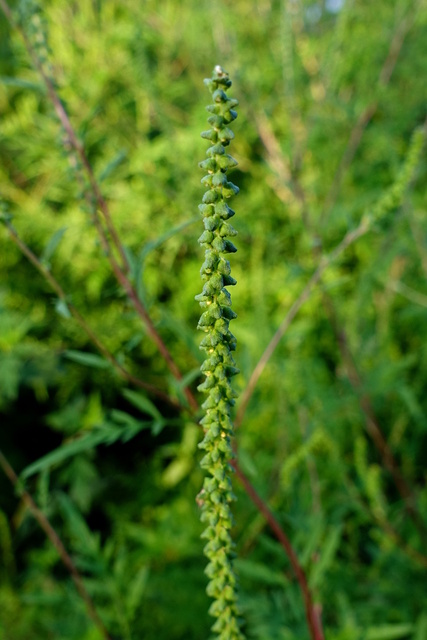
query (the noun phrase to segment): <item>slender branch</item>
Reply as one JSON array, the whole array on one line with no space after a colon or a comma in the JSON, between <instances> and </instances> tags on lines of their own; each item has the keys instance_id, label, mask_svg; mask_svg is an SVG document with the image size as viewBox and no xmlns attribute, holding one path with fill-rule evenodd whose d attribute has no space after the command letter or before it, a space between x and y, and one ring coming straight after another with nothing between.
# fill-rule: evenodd
<instances>
[{"instance_id":1,"label":"slender branch","mask_svg":"<svg viewBox=\"0 0 427 640\"><path fill-rule=\"evenodd\" d=\"M301 589L303 597L306 614L312 640L323 640L324 637L318 608L313 602L311 593L306 576L299 562L295 552L287 536L284 532L281 526L265 502L256 491L238 464L237 460L233 460L232 464L239 479L253 503L265 519L289 558L293 570Z\"/></svg>"},{"instance_id":2,"label":"slender branch","mask_svg":"<svg viewBox=\"0 0 427 640\"><path fill-rule=\"evenodd\" d=\"M0 0L0 6L4 13L8 21L15 27L14 22L11 10L5 0Z\"/></svg>"},{"instance_id":3,"label":"slender branch","mask_svg":"<svg viewBox=\"0 0 427 640\"><path fill-rule=\"evenodd\" d=\"M353 481L348 478L345 472L342 475L344 484L347 492L357 503L360 508L365 512L370 515L383 530L393 541L401 552L407 555L416 565L420 565L427 568L427 557L415 549L405 540L404 540L389 521L385 513L374 508L371 504L367 504L364 499L360 496L360 490L355 485Z\"/></svg>"},{"instance_id":4,"label":"slender branch","mask_svg":"<svg viewBox=\"0 0 427 640\"><path fill-rule=\"evenodd\" d=\"M108 205L100 189L82 143L79 139L72 125L67 112L59 96L51 79L46 73L25 31L18 22L14 19L10 8L5 0L0 0L0 6L11 26L15 28L20 34L24 42L25 47L32 63L40 75L57 116L63 128L67 135L67 143L73 148L77 155L87 176L89 184L98 207L104 218L113 243L120 255L125 272L129 270L129 265L125 251L114 225Z\"/></svg>"},{"instance_id":5,"label":"slender branch","mask_svg":"<svg viewBox=\"0 0 427 640\"><path fill-rule=\"evenodd\" d=\"M427 557L415 549L405 540L401 536L387 519L375 514L371 511L374 518L383 529L388 536L392 539L398 548L415 562L418 566L420 565L427 569Z\"/></svg>"},{"instance_id":6,"label":"slender branch","mask_svg":"<svg viewBox=\"0 0 427 640\"><path fill-rule=\"evenodd\" d=\"M366 429L380 455L385 467L390 473L397 489L403 500L405 509L421 535L426 539L427 529L416 507L416 500L412 489L404 477L380 426L368 394L362 390L362 381L351 351L346 333L343 329L338 326L337 315L329 296L324 295L324 305L329 313L329 319L341 354L341 358L347 371L347 377L359 399L360 407L365 417Z\"/></svg>"},{"instance_id":7,"label":"slender branch","mask_svg":"<svg viewBox=\"0 0 427 640\"><path fill-rule=\"evenodd\" d=\"M133 385L149 392L176 408L180 408L180 403L152 384L147 383L133 375L124 367L120 363L97 336L74 305L67 300L67 296L62 287L49 270L43 265L39 259L22 240L10 223L4 222L5 225L13 242L45 279L58 296L66 305L70 313L80 326L103 357L112 364L112 365L121 376L123 378Z\"/></svg>"},{"instance_id":8,"label":"slender branch","mask_svg":"<svg viewBox=\"0 0 427 640\"><path fill-rule=\"evenodd\" d=\"M337 169L331 186L326 198L323 212L321 218L321 224L324 224L327 215L334 205L338 197L341 187L342 180L345 173L349 167L360 145L364 131L378 109L379 103L379 99L375 99L365 108L358 118L350 133L347 144ZM405 38L414 22L416 11L411 11L409 16L403 19L399 24L393 35L386 58L378 76L377 86L383 89L388 85L402 49Z\"/></svg>"},{"instance_id":9,"label":"slender branch","mask_svg":"<svg viewBox=\"0 0 427 640\"><path fill-rule=\"evenodd\" d=\"M141 302L135 289L125 274L121 270L119 266L115 260L110 260L115 275L118 282L125 292L128 298L134 307L137 313L144 322L148 334L158 349L174 378L180 382L182 381L183 377L180 370L174 360L166 345L157 331L151 318L142 302ZM184 392L190 407L195 413L198 409L198 404L194 396L188 386L184 386Z\"/></svg>"},{"instance_id":10,"label":"slender branch","mask_svg":"<svg viewBox=\"0 0 427 640\"><path fill-rule=\"evenodd\" d=\"M65 548L63 543L45 515L36 504L32 497L22 486L17 475L5 456L0 449L0 465L3 471L24 501L31 513L55 548L62 562L70 573L79 594L84 601L89 615L92 620L99 630L105 640L113 640L96 610L94 603L84 584L83 580L68 552Z\"/></svg>"},{"instance_id":11,"label":"slender branch","mask_svg":"<svg viewBox=\"0 0 427 640\"><path fill-rule=\"evenodd\" d=\"M292 172L289 162L286 161L281 149L280 144L271 126L270 122L264 113L255 113L251 116L255 122L259 136L267 152L267 161L271 169L277 176L281 183L279 188L275 189L277 196L287 204L291 198L301 209L301 214L304 225L308 227L308 210L306 196L297 176L296 171Z\"/></svg>"},{"instance_id":12,"label":"slender branch","mask_svg":"<svg viewBox=\"0 0 427 640\"><path fill-rule=\"evenodd\" d=\"M354 230L348 232L336 248L328 255L324 256L321 260L319 265L300 294L291 307L272 338L257 364L242 395L241 400L236 416L235 424L236 428L241 425L249 402L252 396L258 381L277 346L301 308L309 298L314 288L318 283L324 273L339 256L353 243L368 232L370 225L368 218L363 218L358 227Z\"/></svg>"},{"instance_id":13,"label":"slender branch","mask_svg":"<svg viewBox=\"0 0 427 640\"><path fill-rule=\"evenodd\" d=\"M320 259L320 263L303 290L286 315L257 364L249 380L247 387L242 395L242 399L236 418L236 427L241 423L249 401L253 393L258 380L274 351L300 309L309 298L315 285L319 282L324 272L334 261L345 250L358 239L369 231L372 224L379 221L390 211L400 206L406 189L412 180L423 148L427 129L427 118L423 125L415 129L402 167L395 181L374 205L369 210L365 212L358 227L352 231L347 232L343 239L329 255L325 255Z\"/></svg>"}]
</instances>

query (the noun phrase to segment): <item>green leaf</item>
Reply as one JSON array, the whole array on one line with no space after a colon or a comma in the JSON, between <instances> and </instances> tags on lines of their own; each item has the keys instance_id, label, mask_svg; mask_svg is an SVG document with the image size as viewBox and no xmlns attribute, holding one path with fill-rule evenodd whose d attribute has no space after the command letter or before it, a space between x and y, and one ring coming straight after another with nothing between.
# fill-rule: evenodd
<instances>
[{"instance_id":1,"label":"green leaf","mask_svg":"<svg viewBox=\"0 0 427 640\"><path fill-rule=\"evenodd\" d=\"M58 314L67 319L71 319L72 315L65 301L60 299L57 299L55 303L55 309Z\"/></svg>"},{"instance_id":2,"label":"green leaf","mask_svg":"<svg viewBox=\"0 0 427 640\"><path fill-rule=\"evenodd\" d=\"M0 76L0 84L28 90L33 90L41 92L45 91L44 90L44 86L40 83L36 83L26 80L19 78L7 76Z\"/></svg>"},{"instance_id":3,"label":"green leaf","mask_svg":"<svg viewBox=\"0 0 427 640\"><path fill-rule=\"evenodd\" d=\"M99 538L93 534L90 530L81 514L67 495L61 492L56 495L58 501L64 518L70 530L73 539L74 545L78 550L82 554L96 557L99 552Z\"/></svg>"},{"instance_id":4,"label":"green leaf","mask_svg":"<svg viewBox=\"0 0 427 640\"><path fill-rule=\"evenodd\" d=\"M127 442L137 435L141 431L145 429L150 429L154 432L156 421L139 421L125 412L118 410L112 410L110 413L110 417L117 423L122 426L122 434L120 439L124 442Z\"/></svg>"},{"instance_id":5,"label":"green leaf","mask_svg":"<svg viewBox=\"0 0 427 640\"><path fill-rule=\"evenodd\" d=\"M51 258L59 245L66 231L67 231L67 227L62 227L53 234L49 240L41 256L40 255L40 260L44 265L48 266Z\"/></svg>"},{"instance_id":6,"label":"green leaf","mask_svg":"<svg viewBox=\"0 0 427 640\"><path fill-rule=\"evenodd\" d=\"M156 436L160 434L164 427L165 427L166 423L162 418L159 419L154 421L151 426L151 430L153 435Z\"/></svg>"},{"instance_id":7,"label":"green leaf","mask_svg":"<svg viewBox=\"0 0 427 640\"><path fill-rule=\"evenodd\" d=\"M128 615L131 620L134 618L136 613L139 608L147 585L149 574L149 570L147 566L143 566L134 573L129 585L126 601L126 606Z\"/></svg>"},{"instance_id":8,"label":"green leaf","mask_svg":"<svg viewBox=\"0 0 427 640\"><path fill-rule=\"evenodd\" d=\"M320 559L313 566L310 578L310 585L312 588L319 586L332 563L338 548L342 532L342 526L340 525L330 528L327 534L326 539L323 544L321 551Z\"/></svg>"},{"instance_id":9,"label":"green leaf","mask_svg":"<svg viewBox=\"0 0 427 640\"><path fill-rule=\"evenodd\" d=\"M153 403L147 398L141 394L137 392L131 390L125 389L122 394L129 402L142 412L149 415L158 420L163 420L162 416Z\"/></svg>"},{"instance_id":10,"label":"green leaf","mask_svg":"<svg viewBox=\"0 0 427 640\"><path fill-rule=\"evenodd\" d=\"M187 476L193 465L192 460L187 456L183 456L185 457L180 457L172 461L165 470L162 475L162 484L167 487L171 488L177 485L183 478Z\"/></svg>"},{"instance_id":11,"label":"green leaf","mask_svg":"<svg viewBox=\"0 0 427 640\"><path fill-rule=\"evenodd\" d=\"M289 581L283 572L278 570L274 570L261 563L249 560L237 559L235 565L238 571L243 577L251 579L258 583L274 586L286 587L289 583Z\"/></svg>"},{"instance_id":12,"label":"green leaf","mask_svg":"<svg viewBox=\"0 0 427 640\"><path fill-rule=\"evenodd\" d=\"M99 182L106 180L115 170L127 157L127 153L126 149L122 149L112 159L103 170L99 176Z\"/></svg>"},{"instance_id":13,"label":"green leaf","mask_svg":"<svg viewBox=\"0 0 427 640\"><path fill-rule=\"evenodd\" d=\"M122 437L122 430L115 425L106 423L101 426L95 428L89 433L67 442L28 466L21 473L21 478L25 479L39 472L61 463L73 456L92 449L101 444L111 444Z\"/></svg>"},{"instance_id":14,"label":"green leaf","mask_svg":"<svg viewBox=\"0 0 427 640\"><path fill-rule=\"evenodd\" d=\"M63 352L64 356L73 361L78 363L89 367L105 369L111 366L109 362L100 356L93 354L85 352L74 350L67 350Z\"/></svg>"}]
</instances>

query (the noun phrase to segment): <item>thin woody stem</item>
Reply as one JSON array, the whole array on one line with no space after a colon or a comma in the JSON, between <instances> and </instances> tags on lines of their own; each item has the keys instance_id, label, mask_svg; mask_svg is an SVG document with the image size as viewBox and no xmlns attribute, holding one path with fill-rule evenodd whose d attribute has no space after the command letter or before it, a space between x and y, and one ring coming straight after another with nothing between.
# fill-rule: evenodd
<instances>
[{"instance_id":1,"label":"thin woody stem","mask_svg":"<svg viewBox=\"0 0 427 640\"><path fill-rule=\"evenodd\" d=\"M235 424L236 428L241 425L248 405L259 379L280 341L285 334L289 327L301 308L310 297L314 288L319 282L323 274L340 255L352 244L358 239L367 233L370 227L368 220L365 218L355 230L348 232L336 248L328 255L323 257L319 265L300 294L291 307L278 328L259 360L242 395L241 400L236 416Z\"/></svg>"},{"instance_id":2,"label":"thin woody stem","mask_svg":"<svg viewBox=\"0 0 427 640\"><path fill-rule=\"evenodd\" d=\"M58 535L45 515L39 508L30 494L22 487L17 475L5 456L0 449L0 466L5 474L17 491L35 519L38 523L55 548L62 562L69 572L79 594L85 603L88 613L90 617L101 633L104 640L113 640L96 610L94 603L84 584L83 580L74 563Z\"/></svg>"},{"instance_id":3,"label":"thin woody stem","mask_svg":"<svg viewBox=\"0 0 427 640\"><path fill-rule=\"evenodd\" d=\"M379 100L375 99L365 108L358 118L350 133L347 144L342 156L329 191L327 195L321 220L321 224L323 224L329 212L335 204L339 194L343 177L352 162L361 142L363 134L367 126L377 111L379 104ZM382 88L387 87L395 68L406 37L415 20L416 15L416 11L412 9L409 16L405 17L399 24L392 37L387 55L378 77L377 85Z\"/></svg>"},{"instance_id":4,"label":"thin woody stem","mask_svg":"<svg viewBox=\"0 0 427 640\"><path fill-rule=\"evenodd\" d=\"M238 464L237 459L231 463L235 470L237 476L245 489L247 494L250 498L258 510L263 516L286 553L290 561L294 573L300 586L303 597L307 620L312 640L323 640L324 638L320 617L320 613L312 600L312 596L305 573L300 564L296 554L286 534L266 503L258 494Z\"/></svg>"},{"instance_id":5,"label":"thin woody stem","mask_svg":"<svg viewBox=\"0 0 427 640\"><path fill-rule=\"evenodd\" d=\"M180 408L179 403L154 385L147 383L133 375L124 367L118 361L114 356L97 336L74 305L67 300L67 295L59 283L48 269L43 265L39 259L21 239L11 224L7 222L5 224L13 242L46 280L57 295L59 299L65 303L70 313L80 326L103 357L112 364L112 365L123 378L133 385L149 392L171 405Z\"/></svg>"},{"instance_id":6,"label":"thin woody stem","mask_svg":"<svg viewBox=\"0 0 427 640\"><path fill-rule=\"evenodd\" d=\"M391 475L398 491L404 502L405 509L421 535L426 539L427 529L415 506L416 502L412 489L408 484L402 473L390 447L383 433L376 416L369 395L362 391L362 381L351 352L346 333L338 324L336 312L329 297L324 295L324 303L329 315L330 322L339 348L342 360L347 371L347 377L352 387L358 396L361 409L365 417L367 431L380 455L384 465Z\"/></svg>"},{"instance_id":7,"label":"thin woody stem","mask_svg":"<svg viewBox=\"0 0 427 640\"><path fill-rule=\"evenodd\" d=\"M129 265L125 251L113 222L108 205L100 189L82 143L75 132L67 112L58 94L52 81L45 72L25 31L14 19L10 8L5 0L0 0L0 6L9 22L20 34L23 39L27 52L31 59L32 63L40 75L45 86L49 98L53 106L57 116L63 128L67 135L67 141L79 158L86 175L96 203L104 218L109 233L112 239L113 243L120 255L125 272L129 271ZM93 217L98 217L96 212Z\"/></svg>"}]
</instances>

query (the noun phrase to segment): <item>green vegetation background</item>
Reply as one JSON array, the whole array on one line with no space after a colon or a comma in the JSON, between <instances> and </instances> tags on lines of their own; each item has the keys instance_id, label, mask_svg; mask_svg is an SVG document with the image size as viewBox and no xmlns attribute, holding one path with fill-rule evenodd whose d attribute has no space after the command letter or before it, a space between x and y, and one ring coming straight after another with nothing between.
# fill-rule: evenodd
<instances>
[{"instance_id":1,"label":"green vegetation background","mask_svg":"<svg viewBox=\"0 0 427 640\"><path fill-rule=\"evenodd\" d=\"M197 161L204 159L207 93L201 82L219 62L229 71L240 106L231 152L240 162L231 179L242 189L235 201L238 253L232 257L232 272L239 284L232 290L240 374L234 383L241 393L266 345L319 262L319 245L329 252L396 179L414 130L426 117L427 6L424 1L391 0L302 1L75 1L43 1L54 70L60 92L106 196L133 265L139 292L167 345L195 389L202 356L196 331L202 252L196 241L202 230L197 208L203 192ZM408 517L403 500L368 433L360 398L366 398L414 495L416 509L427 525L427 274L426 163L424 154L403 204L354 245L329 270L284 337L261 378L238 433L240 463L285 528L306 571L330 640L426 640L427 630L426 539ZM0 228L0 446L19 473L28 468L24 482L61 535L113 636L124 639L199 640L210 635L197 496L201 484L197 426L158 401L133 391L93 354L97 353L38 274ZM0 16L0 188L2 200L23 240L45 261L108 348L136 374L179 398L183 396L112 276L76 183L61 131L20 38ZM4 476L0 476L0 640L95 640L100 637L55 552ZM235 537L247 638L265 640L308 638L302 600L284 552L237 482ZM373 111L335 198L331 194L340 162L357 119L373 104ZM344 332L359 374L359 385L351 385L351 367L336 337ZM389 79L383 73L394 41L399 51Z\"/></svg>"}]
</instances>

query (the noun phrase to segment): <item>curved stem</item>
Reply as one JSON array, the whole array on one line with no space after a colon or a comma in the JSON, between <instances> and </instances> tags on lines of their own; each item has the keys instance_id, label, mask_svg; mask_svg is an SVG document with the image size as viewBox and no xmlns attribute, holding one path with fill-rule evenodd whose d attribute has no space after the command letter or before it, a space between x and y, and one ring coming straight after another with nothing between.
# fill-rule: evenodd
<instances>
[{"instance_id":1,"label":"curved stem","mask_svg":"<svg viewBox=\"0 0 427 640\"><path fill-rule=\"evenodd\" d=\"M31 495L22 487L17 475L5 456L0 449L0 466L27 506L31 513L55 548L62 562L69 572L79 594L85 603L89 616L97 627L105 640L112 640L110 635L99 615L96 609L93 601L85 586L82 578L64 545L62 541L43 512L39 509Z\"/></svg>"},{"instance_id":2,"label":"curved stem","mask_svg":"<svg viewBox=\"0 0 427 640\"><path fill-rule=\"evenodd\" d=\"M128 272L129 266L126 254L123 245L115 228L108 205L100 189L82 143L79 139L72 125L67 112L59 96L51 79L46 73L25 31L14 19L10 8L5 0L0 0L0 6L11 26L15 28L20 34L24 42L25 47L33 65L38 72L46 88L47 94L53 106L57 116L67 136L67 143L73 148L81 162L86 175L96 203L105 220L107 228L114 245L119 253L122 261L124 270Z\"/></svg>"},{"instance_id":3,"label":"curved stem","mask_svg":"<svg viewBox=\"0 0 427 640\"><path fill-rule=\"evenodd\" d=\"M238 464L237 460L233 460L232 465L235 470L236 474L246 491L248 495L258 510L264 517L279 542L285 551L290 561L292 568L301 590L303 597L307 620L312 640L324 640L320 612L313 601L312 596L305 573L300 564L296 554L287 536L279 523L266 503L258 494Z\"/></svg>"},{"instance_id":4,"label":"curved stem","mask_svg":"<svg viewBox=\"0 0 427 640\"><path fill-rule=\"evenodd\" d=\"M110 363L123 378L133 385L149 392L171 405L177 408L181 408L179 402L169 396L157 387L138 378L129 372L114 356L103 343L96 334L73 304L67 300L67 295L59 283L48 269L43 265L39 259L21 239L16 231L10 223L4 222L14 243L46 280L59 298L65 303L70 313L80 326L103 357Z\"/></svg>"},{"instance_id":5,"label":"curved stem","mask_svg":"<svg viewBox=\"0 0 427 640\"><path fill-rule=\"evenodd\" d=\"M365 234L366 234L370 227L368 219L366 217L355 230L348 232L336 248L328 255L323 257L319 265L300 294L291 307L273 336L254 369L244 392L236 415L235 426L237 427L241 425L248 405L259 379L280 341L285 334L289 327L301 308L310 297L313 290L320 280L323 274L326 270L348 247Z\"/></svg>"},{"instance_id":6,"label":"curved stem","mask_svg":"<svg viewBox=\"0 0 427 640\"><path fill-rule=\"evenodd\" d=\"M332 184L326 197L324 208L319 225L324 225L327 216L336 202L340 192L343 177L350 166L355 156L361 142L363 134L372 119L377 111L379 104L379 100L375 99L367 106L359 116L351 131L344 151L335 174ZM415 20L416 14L416 9L411 9L408 16L401 20L394 33L390 43L388 52L378 77L377 86L383 88L387 86L395 68L406 37Z\"/></svg>"}]
</instances>

